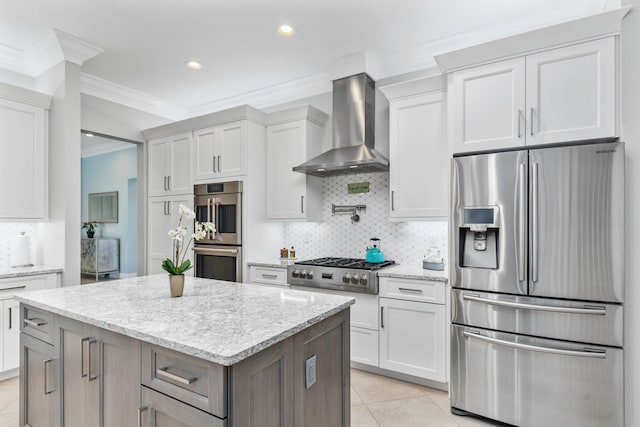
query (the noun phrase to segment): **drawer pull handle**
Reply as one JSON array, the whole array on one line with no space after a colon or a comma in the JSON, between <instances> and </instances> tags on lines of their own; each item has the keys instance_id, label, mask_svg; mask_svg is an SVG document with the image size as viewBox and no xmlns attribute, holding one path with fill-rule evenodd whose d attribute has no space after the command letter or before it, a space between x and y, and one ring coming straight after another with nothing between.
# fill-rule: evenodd
<instances>
[{"instance_id":1,"label":"drawer pull handle","mask_svg":"<svg viewBox=\"0 0 640 427\"><path fill-rule=\"evenodd\" d=\"M198 379L194 377L190 378L185 378L178 375L172 373L168 371L168 367L160 368L156 369L156 376L166 378L180 383L185 385L189 385L193 383Z\"/></svg>"},{"instance_id":2,"label":"drawer pull handle","mask_svg":"<svg viewBox=\"0 0 640 427\"><path fill-rule=\"evenodd\" d=\"M144 407L139 407L137 410L137 426L140 427L142 426L142 413L149 409L148 406L142 406Z\"/></svg>"},{"instance_id":3,"label":"drawer pull handle","mask_svg":"<svg viewBox=\"0 0 640 427\"><path fill-rule=\"evenodd\" d=\"M44 373L44 395L48 395L54 392L55 390L56 389L50 390L49 391L49 386L48 382L49 373L48 368L49 364L54 360L52 359L47 359L43 361Z\"/></svg>"},{"instance_id":4,"label":"drawer pull handle","mask_svg":"<svg viewBox=\"0 0 640 427\"><path fill-rule=\"evenodd\" d=\"M422 293L422 290L420 289L416 289L400 287L398 289L403 292L407 292Z\"/></svg>"},{"instance_id":5,"label":"drawer pull handle","mask_svg":"<svg viewBox=\"0 0 640 427\"><path fill-rule=\"evenodd\" d=\"M21 285L23 286L17 286L13 287L5 288L0 289L0 291L8 291L12 290L25 289L26 287L26 285Z\"/></svg>"},{"instance_id":6,"label":"drawer pull handle","mask_svg":"<svg viewBox=\"0 0 640 427\"><path fill-rule=\"evenodd\" d=\"M42 319L36 318L31 319L25 318L23 320L25 326L30 326L36 328L38 328L47 324L48 322Z\"/></svg>"},{"instance_id":7,"label":"drawer pull handle","mask_svg":"<svg viewBox=\"0 0 640 427\"><path fill-rule=\"evenodd\" d=\"M277 279L277 275L275 274L262 274L262 277L268 279Z\"/></svg>"}]
</instances>

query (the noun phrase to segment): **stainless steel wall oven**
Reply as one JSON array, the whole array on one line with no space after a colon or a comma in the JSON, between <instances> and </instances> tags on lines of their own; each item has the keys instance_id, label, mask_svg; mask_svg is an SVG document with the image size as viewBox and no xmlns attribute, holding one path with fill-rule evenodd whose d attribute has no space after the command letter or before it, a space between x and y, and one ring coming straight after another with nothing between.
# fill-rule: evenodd
<instances>
[{"instance_id":1,"label":"stainless steel wall oven","mask_svg":"<svg viewBox=\"0 0 640 427\"><path fill-rule=\"evenodd\" d=\"M200 184L194 186L194 204L197 222L214 222L216 231L209 233L208 237L195 242L194 249L195 275L199 277L238 282L242 282L242 182L238 181L220 183Z\"/></svg>"}]
</instances>

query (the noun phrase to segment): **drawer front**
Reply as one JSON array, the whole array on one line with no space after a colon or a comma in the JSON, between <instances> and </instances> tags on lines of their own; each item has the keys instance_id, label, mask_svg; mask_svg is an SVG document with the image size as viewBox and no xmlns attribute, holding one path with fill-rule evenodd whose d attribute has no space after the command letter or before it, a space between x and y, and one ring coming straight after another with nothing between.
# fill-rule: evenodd
<instances>
[{"instance_id":1,"label":"drawer front","mask_svg":"<svg viewBox=\"0 0 640 427\"><path fill-rule=\"evenodd\" d=\"M378 367L379 361L378 353L379 335L379 331L355 327L350 327L351 353L351 361Z\"/></svg>"},{"instance_id":2,"label":"drawer front","mask_svg":"<svg viewBox=\"0 0 640 427\"><path fill-rule=\"evenodd\" d=\"M226 397L227 383L227 368L216 364L170 350L148 344L143 344L142 351L142 383L146 386L161 392L181 401L222 418L227 417L227 401Z\"/></svg>"},{"instance_id":3,"label":"drawer front","mask_svg":"<svg viewBox=\"0 0 640 427\"><path fill-rule=\"evenodd\" d=\"M227 421L214 416L199 410L177 400L142 386L142 399L141 412L139 416L139 425L143 426L168 427L182 426L199 427L227 427Z\"/></svg>"},{"instance_id":4,"label":"drawer front","mask_svg":"<svg viewBox=\"0 0 640 427\"><path fill-rule=\"evenodd\" d=\"M419 302L425 302L439 304L445 304L446 286L445 282L419 280L385 277L381 277L379 283L379 291L380 297L394 298Z\"/></svg>"},{"instance_id":5,"label":"drawer front","mask_svg":"<svg viewBox=\"0 0 640 427\"><path fill-rule=\"evenodd\" d=\"M53 345L54 319L53 314L22 304L20 312L21 318L21 331L26 334Z\"/></svg>"},{"instance_id":6,"label":"drawer front","mask_svg":"<svg viewBox=\"0 0 640 427\"><path fill-rule=\"evenodd\" d=\"M252 266L250 267L251 271L251 282L279 285L287 286L287 270L285 269Z\"/></svg>"},{"instance_id":7,"label":"drawer front","mask_svg":"<svg viewBox=\"0 0 640 427\"><path fill-rule=\"evenodd\" d=\"M6 279L0 279L0 298L5 297L10 297L14 294L24 291L28 291L55 288L57 285L57 278L55 274L50 274L48 275L42 275L30 276Z\"/></svg>"}]
</instances>

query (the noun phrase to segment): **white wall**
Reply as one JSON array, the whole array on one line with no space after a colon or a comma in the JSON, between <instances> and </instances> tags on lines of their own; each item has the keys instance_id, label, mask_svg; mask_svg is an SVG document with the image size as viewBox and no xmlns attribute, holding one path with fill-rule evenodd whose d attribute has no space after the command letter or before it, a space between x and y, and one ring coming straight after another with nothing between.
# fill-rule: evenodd
<instances>
[{"instance_id":1,"label":"white wall","mask_svg":"<svg viewBox=\"0 0 640 427\"><path fill-rule=\"evenodd\" d=\"M626 143L626 179L625 183L626 197L626 243L625 247L626 279L625 312L625 425L629 427L640 426L640 365L640 331L640 289L637 284L640 279L640 109L640 0L626 0L622 3L635 7L623 21L621 40L622 86L622 101L621 105L622 121L621 137Z\"/></svg>"}]
</instances>

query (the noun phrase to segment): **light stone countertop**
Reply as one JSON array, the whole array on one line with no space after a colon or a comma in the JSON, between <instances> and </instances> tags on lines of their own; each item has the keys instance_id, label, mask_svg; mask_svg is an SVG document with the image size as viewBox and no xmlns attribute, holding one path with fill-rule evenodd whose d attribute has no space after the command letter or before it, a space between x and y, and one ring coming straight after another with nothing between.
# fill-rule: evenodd
<instances>
[{"instance_id":1,"label":"light stone countertop","mask_svg":"<svg viewBox=\"0 0 640 427\"><path fill-rule=\"evenodd\" d=\"M378 271L378 277L390 277L411 279L431 281L435 281L448 282L448 270L440 271L423 269L421 265L407 264L401 264L384 268Z\"/></svg>"},{"instance_id":2,"label":"light stone countertop","mask_svg":"<svg viewBox=\"0 0 640 427\"><path fill-rule=\"evenodd\" d=\"M355 302L353 298L266 287L190 277L185 277L184 295L178 299L169 296L169 281L166 274L160 274L85 285L21 293L14 297L20 302L66 317L226 366L232 365L282 340L347 308Z\"/></svg>"},{"instance_id":3,"label":"light stone countertop","mask_svg":"<svg viewBox=\"0 0 640 427\"><path fill-rule=\"evenodd\" d=\"M0 279L29 276L36 275L40 275L52 273L62 273L63 269L58 267L43 266L39 266L23 267L4 267L0 268Z\"/></svg>"},{"instance_id":4,"label":"light stone countertop","mask_svg":"<svg viewBox=\"0 0 640 427\"><path fill-rule=\"evenodd\" d=\"M298 258L291 259L287 259L273 258L271 259L264 259L247 262L247 266L252 266L272 268L277 268L286 269L288 265L292 265Z\"/></svg>"}]
</instances>

